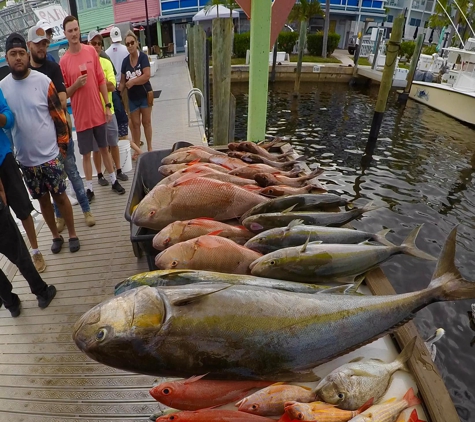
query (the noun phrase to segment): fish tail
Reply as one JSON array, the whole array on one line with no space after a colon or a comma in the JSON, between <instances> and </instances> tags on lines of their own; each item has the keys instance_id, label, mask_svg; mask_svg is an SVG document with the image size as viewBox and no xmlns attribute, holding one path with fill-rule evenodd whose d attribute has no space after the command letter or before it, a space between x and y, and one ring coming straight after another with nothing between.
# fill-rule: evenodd
<instances>
[{"instance_id":1,"label":"fish tail","mask_svg":"<svg viewBox=\"0 0 475 422\"><path fill-rule=\"evenodd\" d=\"M408 421L409 422L426 422L422 420L420 418L419 420L418 414L416 409L414 409L411 413L409 418Z\"/></svg>"},{"instance_id":2,"label":"fish tail","mask_svg":"<svg viewBox=\"0 0 475 422\"><path fill-rule=\"evenodd\" d=\"M435 293L435 300L442 301L446 301L466 299L471 299L475 298L475 283L464 279L458 270L455 265L455 255L456 243L457 227L455 227L448 236L439 257L435 271L432 277L432 281L427 288Z\"/></svg>"},{"instance_id":3,"label":"fish tail","mask_svg":"<svg viewBox=\"0 0 475 422\"><path fill-rule=\"evenodd\" d=\"M407 403L409 405L406 407L410 407L415 406L421 404L421 403L420 399L416 396L415 395L412 386L406 393L403 398Z\"/></svg>"},{"instance_id":4,"label":"fish tail","mask_svg":"<svg viewBox=\"0 0 475 422\"><path fill-rule=\"evenodd\" d=\"M409 360L413 353L417 337L414 337L404 348L401 352L396 359L394 363L397 365L396 370L402 368L405 363Z\"/></svg>"},{"instance_id":5,"label":"fish tail","mask_svg":"<svg viewBox=\"0 0 475 422\"><path fill-rule=\"evenodd\" d=\"M381 208L385 207L384 206L380 206L374 205L374 203L375 202L371 201L370 202L363 206L363 208L359 209L358 210L360 214L363 214L367 212L375 210Z\"/></svg>"},{"instance_id":6,"label":"fish tail","mask_svg":"<svg viewBox=\"0 0 475 422\"><path fill-rule=\"evenodd\" d=\"M431 255L426 253L419 249L417 247L415 243L417 236L423 226L421 225L411 231L407 237L401 245L402 251L407 254L416 257L423 259L430 260L436 260L436 258Z\"/></svg>"},{"instance_id":7,"label":"fish tail","mask_svg":"<svg viewBox=\"0 0 475 422\"><path fill-rule=\"evenodd\" d=\"M385 229L376 233L373 238L374 240L383 245L392 247L395 246L395 245L386 239L386 235L393 230L389 229Z\"/></svg>"}]
</instances>

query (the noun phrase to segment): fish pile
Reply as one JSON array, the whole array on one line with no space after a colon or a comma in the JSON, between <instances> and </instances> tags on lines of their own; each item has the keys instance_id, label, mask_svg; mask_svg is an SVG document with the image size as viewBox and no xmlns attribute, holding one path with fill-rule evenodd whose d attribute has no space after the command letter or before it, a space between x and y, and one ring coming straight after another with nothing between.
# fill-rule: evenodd
<instances>
[{"instance_id":1,"label":"fish pile","mask_svg":"<svg viewBox=\"0 0 475 422\"><path fill-rule=\"evenodd\" d=\"M330 193L296 193L292 190L319 184L314 171L311 179L299 176L301 161L281 161L289 158L287 153L277 157L267 150L273 145L242 142L229 145L230 153L224 154L207 147L182 148L165 158L159 170L166 177L145 196L132 215L133 223L158 231L152 244L159 252L154 260L158 270L133 276L116 286L114 296L86 312L75 324L73 338L79 349L96 361L115 368L153 376L183 378L154 386L150 392L154 399L180 412L158 417L156 421L267 421L280 417L280 421L373 422L418 422L417 412L404 410L420 404L412 389L389 401L384 397L394 373L402 369L412 354L415 338L390 364L374 359L357 358L334 370L321 379L315 374L315 368L380 338L412 318L417 311L434 302L475 298L475 284L464 279L454 265L456 228L448 236L427 289L393 296L367 296L356 292L366 273L399 253L430 261L435 259L414 244L421 227L414 228L400 245L394 245L385 237L389 230L367 232L340 227L377 207L370 203L358 209L341 196ZM269 188L282 188L282 196L268 198L262 194ZM237 409L216 408L233 402Z\"/></svg>"}]
</instances>

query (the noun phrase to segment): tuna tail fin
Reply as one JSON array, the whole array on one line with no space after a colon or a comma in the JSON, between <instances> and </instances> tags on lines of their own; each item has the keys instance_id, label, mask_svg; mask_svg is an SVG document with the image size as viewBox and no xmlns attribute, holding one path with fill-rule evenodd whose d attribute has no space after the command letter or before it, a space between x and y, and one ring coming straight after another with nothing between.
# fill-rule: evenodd
<instances>
[{"instance_id":1,"label":"tuna tail fin","mask_svg":"<svg viewBox=\"0 0 475 422\"><path fill-rule=\"evenodd\" d=\"M467 299L471 299L475 298L475 283L465 280L455 266L455 254L457 227L455 227L448 236L439 257L435 271L432 277L432 280L427 289L436 290L436 300L445 301Z\"/></svg>"},{"instance_id":2,"label":"tuna tail fin","mask_svg":"<svg viewBox=\"0 0 475 422\"><path fill-rule=\"evenodd\" d=\"M403 398L408 404L407 408L408 407L417 406L415 405L421 404L421 402L419 398L415 396L412 386L406 393Z\"/></svg>"},{"instance_id":3,"label":"tuna tail fin","mask_svg":"<svg viewBox=\"0 0 475 422\"><path fill-rule=\"evenodd\" d=\"M374 235L373 239L379 243L384 245L387 246L395 246L395 245L386 239L386 235L393 230L389 229L386 229L378 232Z\"/></svg>"},{"instance_id":4,"label":"tuna tail fin","mask_svg":"<svg viewBox=\"0 0 475 422\"><path fill-rule=\"evenodd\" d=\"M402 369L403 365L409 360L413 353L417 337L414 337L410 342L406 344L406 345L396 359L394 363L397 365L398 369Z\"/></svg>"},{"instance_id":5,"label":"tuna tail fin","mask_svg":"<svg viewBox=\"0 0 475 422\"><path fill-rule=\"evenodd\" d=\"M423 259L430 260L436 260L436 258L418 249L415 243L417 236L421 229L423 225L421 225L412 230L406 238L401 245L402 251L407 254L416 257Z\"/></svg>"},{"instance_id":6,"label":"tuna tail fin","mask_svg":"<svg viewBox=\"0 0 475 422\"><path fill-rule=\"evenodd\" d=\"M419 419L418 414L416 409L414 409L411 413L408 422L426 422Z\"/></svg>"}]
</instances>

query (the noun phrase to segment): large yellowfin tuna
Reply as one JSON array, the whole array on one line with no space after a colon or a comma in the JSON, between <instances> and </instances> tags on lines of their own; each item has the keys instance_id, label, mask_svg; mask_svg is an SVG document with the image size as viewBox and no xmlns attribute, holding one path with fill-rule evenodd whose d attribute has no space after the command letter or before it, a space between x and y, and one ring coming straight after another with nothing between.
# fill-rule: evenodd
<instances>
[{"instance_id":1,"label":"large yellowfin tuna","mask_svg":"<svg viewBox=\"0 0 475 422\"><path fill-rule=\"evenodd\" d=\"M97 305L83 315L73 327L73 338L78 348L96 361L119 369L156 376L186 377L207 373L209 379L243 379L316 381L316 377L312 369L319 365L373 341L411 319L417 311L434 302L475 298L475 283L464 280L454 264L456 233L455 228L448 237L431 282L426 289L406 294L383 296L307 295L249 286L233 286L225 283L153 288L146 286L131 290Z\"/></svg>"},{"instance_id":2,"label":"large yellowfin tuna","mask_svg":"<svg viewBox=\"0 0 475 422\"><path fill-rule=\"evenodd\" d=\"M306 243L305 245L278 250L263 256L251 264L252 275L293 281L316 282L342 282L346 283L354 281L355 277L364 273L386 261L394 255L402 253L428 260L436 260L432 256L418 249L414 243L421 226L412 231L400 246L377 246L369 244L320 244L321 242Z\"/></svg>"}]
</instances>

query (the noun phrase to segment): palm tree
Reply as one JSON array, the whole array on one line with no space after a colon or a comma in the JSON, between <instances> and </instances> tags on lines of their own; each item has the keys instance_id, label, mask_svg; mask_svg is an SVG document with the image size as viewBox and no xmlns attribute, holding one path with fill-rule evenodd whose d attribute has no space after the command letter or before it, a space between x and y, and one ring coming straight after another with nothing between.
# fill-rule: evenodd
<instances>
[{"instance_id":1,"label":"palm tree","mask_svg":"<svg viewBox=\"0 0 475 422\"><path fill-rule=\"evenodd\" d=\"M299 49L298 56L296 82L295 80L294 92L297 93L299 92L301 73L303 57L303 53L305 45L308 23L311 17L318 15L323 15L319 0L301 0L295 4L289 15L289 22L298 21L300 24Z\"/></svg>"}]
</instances>

